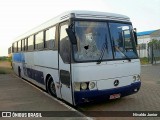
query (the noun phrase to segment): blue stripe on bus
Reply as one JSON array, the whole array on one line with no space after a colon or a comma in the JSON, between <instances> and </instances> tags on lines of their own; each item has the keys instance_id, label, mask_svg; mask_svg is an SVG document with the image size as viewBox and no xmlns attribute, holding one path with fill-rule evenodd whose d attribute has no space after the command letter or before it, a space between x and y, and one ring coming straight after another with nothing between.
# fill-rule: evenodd
<instances>
[{"instance_id":1,"label":"blue stripe on bus","mask_svg":"<svg viewBox=\"0 0 160 120\"><path fill-rule=\"evenodd\" d=\"M13 53L12 57L12 61L15 62L25 62L25 58L23 53Z\"/></svg>"},{"instance_id":2,"label":"blue stripe on bus","mask_svg":"<svg viewBox=\"0 0 160 120\"><path fill-rule=\"evenodd\" d=\"M121 94L121 98L122 97L133 94L139 91L141 84L141 82L135 82L137 83L133 83L130 85L114 89L102 90L91 90L75 91L74 93L75 103L76 105L79 104L85 103L85 101L101 101L108 100L110 96L110 95L115 94ZM137 91L134 91L134 89L137 89Z\"/></svg>"},{"instance_id":3,"label":"blue stripe on bus","mask_svg":"<svg viewBox=\"0 0 160 120\"><path fill-rule=\"evenodd\" d=\"M44 84L44 79L43 72L36 70L28 68L27 69L27 76L32 79L38 82L39 83L43 84L44 86L45 82Z\"/></svg>"},{"instance_id":4,"label":"blue stripe on bus","mask_svg":"<svg viewBox=\"0 0 160 120\"><path fill-rule=\"evenodd\" d=\"M43 72L29 68L26 68L25 64L24 66L25 61L25 57L23 53L13 53L12 60L14 62L21 62L23 67L22 67L24 71L24 74L30 78L38 82L39 83L43 84L44 86L44 79Z\"/></svg>"}]
</instances>

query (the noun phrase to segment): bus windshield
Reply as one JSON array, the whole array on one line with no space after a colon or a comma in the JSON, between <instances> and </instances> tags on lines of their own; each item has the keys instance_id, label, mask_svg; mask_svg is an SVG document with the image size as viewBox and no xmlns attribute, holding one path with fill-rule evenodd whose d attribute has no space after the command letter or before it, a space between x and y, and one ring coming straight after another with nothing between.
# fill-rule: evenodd
<instances>
[{"instance_id":1,"label":"bus windshield","mask_svg":"<svg viewBox=\"0 0 160 120\"><path fill-rule=\"evenodd\" d=\"M75 24L75 34L77 39L77 43L76 47L73 47L74 57L75 60L78 61L97 61L101 58L102 61L108 60L119 59L133 58L137 58L137 54L135 48L133 37L132 29L131 25L127 24L115 23L99 22L81 21L76 21ZM109 34L110 32L110 36Z\"/></svg>"},{"instance_id":2,"label":"bus windshield","mask_svg":"<svg viewBox=\"0 0 160 120\"><path fill-rule=\"evenodd\" d=\"M133 29L131 25L130 24L116 23L109 23L109 27L111 36L111 40L113 44L114 54L114 58L117 59L122 59L127 57L127 58L131 59L139 57L137 55L137 53L135 43L133 35L133 31L132 31Z\"/></svg>"}]
</instances>

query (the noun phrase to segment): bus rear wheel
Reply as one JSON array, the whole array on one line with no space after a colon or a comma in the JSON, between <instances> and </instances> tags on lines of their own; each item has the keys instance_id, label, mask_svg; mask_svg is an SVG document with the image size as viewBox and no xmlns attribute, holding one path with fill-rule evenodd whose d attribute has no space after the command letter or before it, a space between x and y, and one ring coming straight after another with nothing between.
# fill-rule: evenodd
<instances>
[{"instance_id":1,"label":"bus rear wheel","mask_svg":"<svg viewBox=\"0 0 160 120\"><path fill-rule=\"evenodd\" d=\"M55 84L53 78L50 76L48 79L48 84L47 85L48 89L48 93L53 96L56 97L57 97L56 92Z\"/></svg>"}]
</instances>

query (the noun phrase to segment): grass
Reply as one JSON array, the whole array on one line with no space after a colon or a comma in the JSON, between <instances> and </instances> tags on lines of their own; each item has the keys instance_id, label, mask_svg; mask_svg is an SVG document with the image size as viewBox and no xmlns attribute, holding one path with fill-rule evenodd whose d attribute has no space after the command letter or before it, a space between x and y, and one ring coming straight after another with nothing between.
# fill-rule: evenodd
<instances>
[{"instance_id":1,"label":"grass","mask_svg":"<svg viewBox=\"0 0 160 120\"><path fill-rule=\"evenodd\" d=\"M148 59L147 57L143 57L145 58L140 58L141 63L142 65L147 64L149 64Z\"/></svg>"},{"instance_id":2,"label":"grass","mask_svg":"<svg viewBox=\"0 0 160 120\"><path fill-rule=\"evenodd\" d=\"M149 62L147 57L143 57L145 58L140 58L141 64L143 65L147 64L151 64L151 58ZM153 62L154 64L156 59L156 63L158 61L160 61L160 57L157 57L153 59Z\"/></svg>"},{"instance_id":3,"label":"grass","mask_svg":"<svg viewBox=\"0 0 160 120\"><path fill-rule=\"evenodd\" d=\"M12 72L11 65L10 67L11 63L11 58L7 57L0 57L0 74L10 74Z\"/></svg>"},{"instance_id":4,"label":"grass","mask_svg":"<svg viewBox=\"0 0 160 120\"><path fill-rule=\"evenodd\" d=\"M11 57L3 56L4 57L0 57L0 61L9 61L10 62L11 61Z\"/></svg>"}]
</instances>

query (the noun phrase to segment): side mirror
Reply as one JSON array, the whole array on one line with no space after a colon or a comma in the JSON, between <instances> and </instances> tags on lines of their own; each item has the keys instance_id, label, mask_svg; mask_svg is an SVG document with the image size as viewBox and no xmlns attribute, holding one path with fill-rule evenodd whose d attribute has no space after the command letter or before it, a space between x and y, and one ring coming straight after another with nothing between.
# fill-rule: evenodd
<instances>
[{"instance_id":1,"label":"side mirror","mask_svg":"<svg viewBox=\"0 0 160 120\"><path fill-rule=\"evenodd\" d=\"M66 28L66 31L70 40L72 44L77 44L77 41L75 35L72 30L71 28Z\"/></svg>"},{"instance_id":2,"label":"side mirror","mask_svg":"<svg viewBox=\"0 0 160 120\"><path fill-rule=\"evenodd\" d=\"M136 28L135 27L133 31L135 40L136 45L138 45L137 34Z\"/></svg>"}]
</instances>

